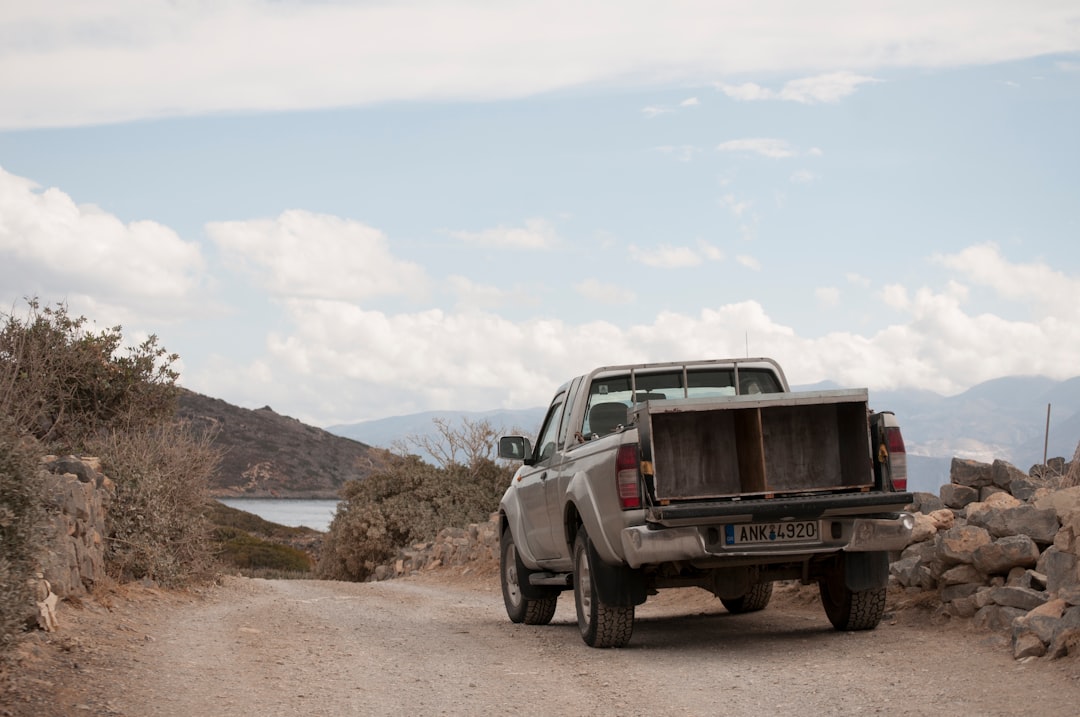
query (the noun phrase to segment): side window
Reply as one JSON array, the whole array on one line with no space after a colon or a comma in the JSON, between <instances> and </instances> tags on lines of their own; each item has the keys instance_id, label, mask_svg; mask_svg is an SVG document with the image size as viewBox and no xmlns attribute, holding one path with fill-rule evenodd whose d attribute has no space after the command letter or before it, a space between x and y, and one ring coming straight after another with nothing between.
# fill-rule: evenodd
<instances>
[{"instance_id":1,"label":"side window","mask_svg":"<svg viewBox=\"0 0 1080 717\"><path fill-rule=\"evenodd\" d=\"M572 417L571 412L576 400L576 396L583 382L584 378L579 378L574 381L571 386L565 403L566 407L561 424L558 441L559 445L565 447L567 444L567 439L568 431Z\"/></svg>"},{"instance_id":2,"label":"side window","mask_svg":"<svg viewBox=\"0 0 1080 717\"><path fill-rule=\"evenodd\" d=\"M558 429L565 404L565 394L560 394L555 400L549 410L542 427L536 443L537 450L535 464L540 464L549 460L556 453L556 441Z\"/></svg>"}]
</instances>

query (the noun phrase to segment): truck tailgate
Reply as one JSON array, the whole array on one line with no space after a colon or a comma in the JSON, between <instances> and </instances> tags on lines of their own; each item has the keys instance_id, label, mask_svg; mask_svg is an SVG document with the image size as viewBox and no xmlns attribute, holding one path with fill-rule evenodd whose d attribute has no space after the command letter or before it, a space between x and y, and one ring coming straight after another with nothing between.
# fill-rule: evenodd
<instances>
[{"instance_id":1,"label":"truck tailgate","mask_svg":"<svg viewBox=\"0 0 1080 717\"><path fill-rule=\"evenodd\" d=\"M677 501L758 496L762 497L813 492L874 490L875 485L868 419L868 395L865 389L746 395L716 398L648 401L635 410L643 458L652 469L655 500L661 505Z\"/></svg>"}]
</instances>

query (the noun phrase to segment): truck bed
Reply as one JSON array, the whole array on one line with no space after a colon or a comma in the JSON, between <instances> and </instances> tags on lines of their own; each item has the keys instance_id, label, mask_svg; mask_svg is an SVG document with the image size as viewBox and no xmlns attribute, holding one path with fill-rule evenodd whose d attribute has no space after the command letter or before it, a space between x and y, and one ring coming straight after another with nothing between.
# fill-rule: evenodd
<instances>
[{"instance_id":1,"label":"truck bed","mask_svg":"<svg viewBox=\"0 0 1080 717\"><path fill-rule=\"evenodd\" d=\"M766 497L821 491L867 491L875 488L868 420L868 398L866 389L852 389L644 402L634 411L644 458L652 468L654 498L660 506L680 501L743 497Z\"/></svg>"}]
</instances>

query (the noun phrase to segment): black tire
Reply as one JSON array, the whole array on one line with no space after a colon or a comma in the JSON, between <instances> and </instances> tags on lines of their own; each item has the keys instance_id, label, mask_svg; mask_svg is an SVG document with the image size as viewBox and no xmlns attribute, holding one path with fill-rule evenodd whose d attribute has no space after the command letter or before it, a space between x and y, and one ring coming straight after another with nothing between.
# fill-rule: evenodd
<instances>
[{"instance_id":1,"label":"black tire","mask_svg":"<svg viewBox=\"0 0 1080 717\"><path fill-rule=\"evenodd\" d=\"M634 622L634 606L615 606L607 604L600 598L596 583L596 575L592 567L594 555L589 539L582 528L576 538L573 555L575 604L579 629L584 643L597 648L618 648L627 645L632 635Z\"/></svg>"},{"instance_id":2,"label":"black tire","mask_svg":"<svg viewBox=\"0 0 1080 717\"><path fill-rule=\"evenodd\" d=\"M836 574L826 577L819 582L819 590L826 615L836 630L846 631L870 630L877 627L883 617L886 601L886 588L882 587L859 591L852 591L845 586L842 572L837 570Z\"/></svg>"},{"instance_id":3,"label":"black tire","mask_svg":"<svg viewBox=\"0 0 1080 717\"><path fill-rule=\"evenodd\" d=\"M525 567L518 554L510 531L507 527L501 534L501 548L500 573L502 592L507 613L512 622L533 625L544 625L550 623L556 611L558 595L558 591L544 592L542 597L527 597L525 593L530 589L521 585L527 585L528 577L532 571Z\"/></svg>"},{"instance_id":4,"label":"black tire","mask_svg":"<svg viewBox=\"0 0 1080 717\"><path fill-rule=\"evenodd\" d=\"M729 613L738 614L763 610L770 602L773 591L773 582L757 583L749 592L738 598L721 598L722 603Z\"/></svg>"}]
</instances>

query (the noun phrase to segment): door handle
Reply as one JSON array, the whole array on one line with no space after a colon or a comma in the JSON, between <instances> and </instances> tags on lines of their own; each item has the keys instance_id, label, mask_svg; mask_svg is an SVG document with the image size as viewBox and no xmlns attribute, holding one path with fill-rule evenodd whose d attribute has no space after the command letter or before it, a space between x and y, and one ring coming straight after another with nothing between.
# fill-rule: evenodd
<instances>
[{"instance_id":1,"label":"door handle","mask_svg":"<svg viewBox=\"0 0 1080 717\"><path fill-rule=\"evenodd\" d=\"M542 481L546 481L547 475L548 475L546 471L545 472L541 474L540 479Z\"/></svg>"}]
</instances>

